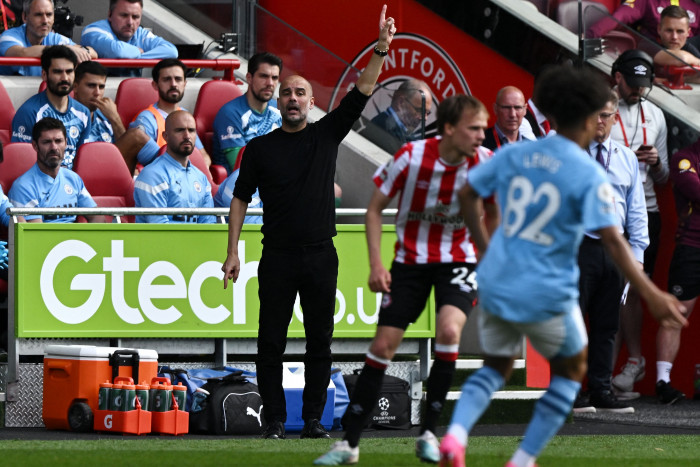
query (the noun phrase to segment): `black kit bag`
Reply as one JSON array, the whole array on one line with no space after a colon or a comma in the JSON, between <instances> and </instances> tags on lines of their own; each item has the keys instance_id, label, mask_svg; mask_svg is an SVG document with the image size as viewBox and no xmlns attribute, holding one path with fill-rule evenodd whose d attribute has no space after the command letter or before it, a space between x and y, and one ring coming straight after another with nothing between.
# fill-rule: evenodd
<instances>
[{"instance_id":1,"label":"black kit bag","mask_svg":"<svg viewBox=\"0 0 700 467\"><path fill-rule=\"evenodd\" d=\"M189 425L190 432L220 435L236 435L261 434L266 427L263 415L263 405L258 386L248 381L239 371L223 377L208 379L206 384L201 387L210 393L199 405L200 410L190 412Z\"/></svg>"},{"instance_id":2,"label":"black kit bag","mask_svg":"<svg viewBox=\"0 0 700 467\"><path fill-rule=\"evenodd\" d=\"M411 409L410 384L406 381L400 378L388 375L384 375L380 393L376 403L369 416L366 428L401 429L410 429L412 425L411 422ZM344 375L344 378L350 399L352 400L352 396L361 370L355 370L353 375Z\"/></svg>"}]
</instances>

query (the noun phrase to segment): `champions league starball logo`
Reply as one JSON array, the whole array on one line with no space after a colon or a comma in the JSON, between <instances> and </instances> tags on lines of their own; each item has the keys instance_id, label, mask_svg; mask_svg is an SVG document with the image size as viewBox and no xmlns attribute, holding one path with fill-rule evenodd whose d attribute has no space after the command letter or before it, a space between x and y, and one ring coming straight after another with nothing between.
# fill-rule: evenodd
<instances>
[{"instance_id":1,"label":"champions league starball logo","mask_svg":"<svg viewBox=\"0 0 700 467\"><path fill-rule=\"evenodd\" d=\"M429 39L419 35L410 33L399 33L394 36L389 52L385 58L383 68L373 94L361 115L369 120L389 107L395 90L407 79L418 79L423 81L429 86L432 95L425 98L433 100L433 110L426 120L426 128L429 135L436 133L435 122L437 104L450 96L458 94L471 94L465 78L449 55L444 52L441 47ZM365 47L355 58L343 73L331 96L329 108L333 109L353 86L359 75L358 64L366 64L376 44L373 42Z\"/></svg>"},{"instance_id":2,"label":"champions league starball logo","mask_svg":"<svg viewBox=\"0 0 700 467\"><path fill-rule=\"evenodd\" d=\"M387 398L383 397L381 397L378 401L378 406L382 413L380 415L385 416L389 413L387 412L390 407L390 404Z\"/></svg>"}]
</instances>

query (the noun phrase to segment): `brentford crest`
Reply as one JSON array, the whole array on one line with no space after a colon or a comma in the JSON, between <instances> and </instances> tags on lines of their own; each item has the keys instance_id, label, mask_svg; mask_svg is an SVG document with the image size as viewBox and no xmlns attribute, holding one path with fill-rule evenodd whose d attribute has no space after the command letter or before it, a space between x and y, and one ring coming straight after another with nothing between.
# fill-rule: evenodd
<instances>
[{"instance_id":1,"label":"brentford crest","mask_svg":"<svg viewBox=\"0 0 700 467\"><path fill-rule=\"evenodd\" d=\"M392 94L406 79L418 79L426 82L431 90L434 109L444 99L456 94L471 94L466 80L452 59L436 43L420 35L409 33L400 33L395 35L388 54L385 58L383 70L373 94L362 115L369 120L390 106ZM365 64L373 52L376 43L374 42L365 47L355 58L343 73L332 94L329 108L335 108L344 95L352 88L359 75L358 63ZM435 111L427 117L426 126L434 131Z\"/></svg>"}]
</instances>

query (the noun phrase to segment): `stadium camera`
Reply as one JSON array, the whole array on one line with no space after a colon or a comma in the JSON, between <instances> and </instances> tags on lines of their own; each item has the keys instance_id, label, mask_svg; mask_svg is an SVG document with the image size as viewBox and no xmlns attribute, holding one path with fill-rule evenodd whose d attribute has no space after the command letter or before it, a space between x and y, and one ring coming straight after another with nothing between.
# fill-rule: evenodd
<instances>
[{"instance_id":1,"label":"stadium camera","mask_svg":"<svg viewBox=\"0 0 700 467\"><path fill-rule=\"evenodd\" d=\"M67 0L56 0L55 2L53 31L72 39L73 30L76 25L79 26L83 24L83 16L79 15L74 15L68 7L64 5L69 1ZM63 6L58 6L60 2Z\"/></svg>"},{"instance_id":2,"label":"stadium camera","mask_svg":"<svg viewBox=\"0 0 700 467\"><path fill-rule=\"evenodd\" d=\"M236 53L237 45L237 33L221 33L219 42L219 46L223 51L223 53Z\"/></svg>"}]
</instances>

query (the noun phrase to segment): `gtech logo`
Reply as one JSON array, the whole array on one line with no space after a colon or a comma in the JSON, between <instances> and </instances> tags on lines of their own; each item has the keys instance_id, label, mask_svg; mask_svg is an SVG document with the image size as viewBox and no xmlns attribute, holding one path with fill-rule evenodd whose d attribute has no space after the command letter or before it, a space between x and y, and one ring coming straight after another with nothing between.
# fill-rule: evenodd
<instances>
[{"instance_id":1,"label":"gtech logo","mask_svg":"<svg viewBox=\"0 0 700 467\"><path fill-rule=\"evenodd\" d=\"M418 79L424 81L431 90L433 103L433 108L437 109L437 104L448 97L458 94L471 94L465 78L452 59L443 51L441 47L429 39L419 35L410 33L400 33L395 35L388 53L384 61L384 66L376 88L368 104L363 112L363 117L370 120L390 106L393 93L406 79ZM351 89L358 77L357 65L367 63L373 52L374 42L365 47L351 63L341 77L331 97L329 108L335 108L344 95ZM436 111L427 117L426 126L434 131Z\"/></svg>"}]
</instances>

